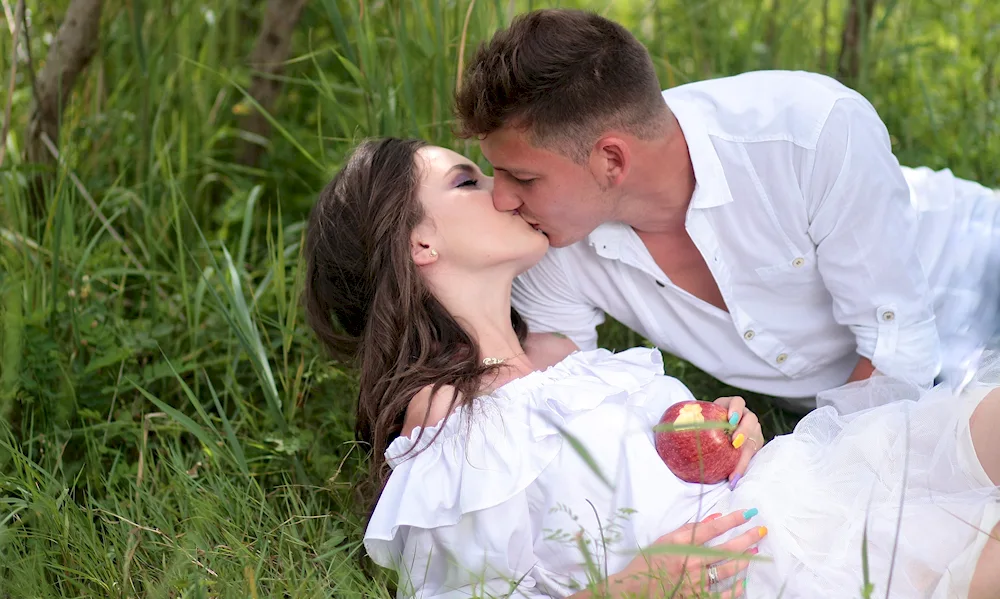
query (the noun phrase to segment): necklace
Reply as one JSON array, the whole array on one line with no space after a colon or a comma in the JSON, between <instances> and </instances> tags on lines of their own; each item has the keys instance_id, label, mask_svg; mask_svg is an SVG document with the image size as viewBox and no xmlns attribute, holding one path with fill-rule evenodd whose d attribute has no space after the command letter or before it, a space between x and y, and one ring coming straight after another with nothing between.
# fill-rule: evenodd
<instances>
[{"instance_id":1,"label":"necklace","mask_svg":"<svg viewBox=\"0 0 1000 599\"><path fill-rule=\"evenodd\" d=\"M519 353L514 355L507 358L500 358L488 357L483 359L482 363L487 366L494 366L504 364L508 360L518 357L526 353L523 351Z\"/></svg>"}]
</instances>

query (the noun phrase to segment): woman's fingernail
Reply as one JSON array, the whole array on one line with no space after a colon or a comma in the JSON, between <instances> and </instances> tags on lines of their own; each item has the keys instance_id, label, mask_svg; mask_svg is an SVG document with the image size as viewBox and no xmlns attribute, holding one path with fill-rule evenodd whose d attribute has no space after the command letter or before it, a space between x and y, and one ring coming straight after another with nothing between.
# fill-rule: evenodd
<instances>
[{"instance_id":1,"label":"woman's fingernail","mask_svg":"<svg viewBox=\"0 0 1000 599\"><path fill-rule=\"evenodd\" d=\"M746 439L745 435L742 433L738 433L734 438L732 444L734 448L739 449L744 443Z\"/></svg>"},{"instance_id":2,"label":"woman's fingernail","mask_svg":"<svg viewBox=\"0 0 1000 599\"><path fill-rule=\"evenodd\" d=\"M743 588L745 589L747 585L747 580L745 577L742 582Z\"/></svg>"},{"instance_id":3,"label":"woman's fingernail","mask_svg":"<svg viewBox=\"0 0 1000 599\"><path fill-rule=\"evenodd\" d=\"M729 424L733 426L734 426L739 422L740 416L738 412L732 412L729 419Z\"/></svg>"},{"instance_id":4,"label":"woman's fingernail","mask_svg":"<svg viewBox=\"0 0 1000 599\"><path fill-rule=\"evenodd\" d=\"M741 474L736 474L731 481L729 486L732 491L736 488L737 484L741 478Z\"/></svg>"},{"instance_id":5,"label":"woman's fingernail","mask_svg":"<svg viewBox=\"0 0 1000 599\"><path fill-rule=\"evenodd\" d=\"M768 530L766 526L759 526L758 529L759 536L762 538L766 536L768 534Z\"/></svg>"},{"instance_id":6,"label":"woman's fingernail","mask_svg":"<svg viewBox=\"0 0 1000 599\"><path fill-rule=\"evenodd\" d=\"M759 549L757 547L753 547L747 552L751 555L756 555L759 553Z\"/></svg>"},{"instance_id":7,"label":"woman's fingernail","mask_svg":"<svg viewBox=\"0 0 1000 599\"><path fill-rule=\"evenodd\" d=\"M721 512L709 515L702 520L702 523L709 522L722 516Z\"/></svg>"},{"instance_id":8,"label":"woman's fingernail","mask_svg":"<svg viewBox=\"0 0 1000 599\"><path fill-rule=\"evenodd\" d=\"M757 508L753 508L746 510L743 514L744 519L747 520L751 519L759 513Z\"/></svg>"}]
</instances>

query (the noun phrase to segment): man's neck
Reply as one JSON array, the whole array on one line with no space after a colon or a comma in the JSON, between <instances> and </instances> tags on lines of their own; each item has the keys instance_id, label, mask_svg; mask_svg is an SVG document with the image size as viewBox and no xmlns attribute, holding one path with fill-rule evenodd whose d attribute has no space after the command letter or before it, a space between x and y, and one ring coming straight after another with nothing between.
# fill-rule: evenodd
<instances>
[{"instance_id":1,"label":"man's neck","mask_svg":"<svg viewBox=\"0 0 1000 599\"><path fill-rule=\"evenodd\" d=\"M686 217L695 186L694 172L687 144L682 131L674 116L670 114L671 123L665 135L655 140L639 142L633 155L633 163L619 207L617 220L626 223L641 234L673 234L685 231Z\"/></svg>"}]
</instances>

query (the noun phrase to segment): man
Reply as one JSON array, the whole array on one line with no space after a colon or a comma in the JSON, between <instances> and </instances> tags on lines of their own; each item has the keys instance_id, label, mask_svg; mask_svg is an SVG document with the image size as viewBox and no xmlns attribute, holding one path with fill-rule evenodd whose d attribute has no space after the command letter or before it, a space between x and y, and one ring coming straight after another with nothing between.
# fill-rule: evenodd
<instances>
[{"instance_id":1,"label":"man","mask_svg":"<svg viewBox=\"0 0 1000 599\"><path fill-rule=\"evenodd\" d=\"M929 386L945 367L955 371L981 341L980 331L968 328L973 312L996 314L995 295L983 296L988 269L995 268L1000 202L990 190L942 172L902 169L892 153L887 130L869 101L832 79L811 73L759 72L661 90L648 52L627 30L612 21L581 11L547 10L524 14L478 49L457 96L457 112L465 137L478 137L495 174L494 202L499 210L515 210L548 236L552 248L544 260L515 283L514 304L534 332L562 332L583 350L596 347L596 327L608 313L664 349L734 386L792 400L792 408L808 410L818 392L880 373ZM947 251L961 238L972 258Z\"/></svg>"}]
</instances>

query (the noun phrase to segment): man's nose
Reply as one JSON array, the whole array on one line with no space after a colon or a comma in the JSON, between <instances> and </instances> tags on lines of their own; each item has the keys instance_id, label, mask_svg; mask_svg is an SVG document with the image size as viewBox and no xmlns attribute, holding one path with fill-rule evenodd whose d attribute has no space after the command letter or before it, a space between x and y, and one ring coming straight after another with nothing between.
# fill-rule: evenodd
<instances>
[{"instance_id":1,"label":"man's nose","mask_svg":"<svg viewBox=\"0 0 1000 599\"><path fill-rule=\"evenodd\" d=\"M509 184L505 184L501 179L494 181L493 192L493 202L496 209L500 211L509 211L519 208L523 203L514 191Z\"/></svg>"}]
</instances>

